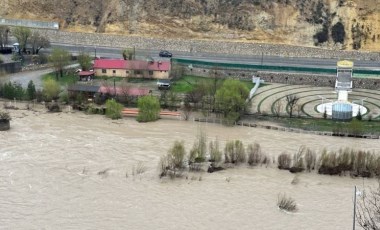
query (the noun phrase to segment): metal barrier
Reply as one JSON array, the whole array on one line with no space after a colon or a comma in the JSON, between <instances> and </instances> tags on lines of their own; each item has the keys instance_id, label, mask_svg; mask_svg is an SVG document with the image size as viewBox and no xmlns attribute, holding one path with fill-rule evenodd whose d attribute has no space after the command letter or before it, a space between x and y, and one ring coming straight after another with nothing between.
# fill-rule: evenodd
<instances>
[{"instance_id":1,"label":"metal barrier","mask_svg":"<svg viewBox=\"0 0 380 230\"><path fill-rule=\"evenodd\" d=\"M307 72L317 74L325 73L336 74L336 68L327 68L307 67L285 66L262 65L250 64L229 63L217 62L204 61L198 60L194 60L178 58L172 58L172 61L180 64L189 65L198 65L211 67L228 68L242 69L263 70L267 70L279 72ZM380 75L380 70L355 69L353 71L354 74Z\"/></svg>"},{"instance_id":2,"label":"metal barrier","mask_svg":"<svg viewBox=\"0 0 380 230\"><path fill-rule=\"evenodd\" d=\"M17 19L12 19L0 18L0 25L15 26L22 26L26 27L37 28L50 29L59 30L59 23L57 22L38 21L31 20Z\"/></svg>"}]
</instances>

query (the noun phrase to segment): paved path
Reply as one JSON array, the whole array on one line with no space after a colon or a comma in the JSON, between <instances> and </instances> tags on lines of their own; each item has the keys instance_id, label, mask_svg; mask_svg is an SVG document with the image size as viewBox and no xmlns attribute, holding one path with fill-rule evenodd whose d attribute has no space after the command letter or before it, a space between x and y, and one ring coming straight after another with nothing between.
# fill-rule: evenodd
<instances>
[{"instance_id":1,"label":"paved path","mask_svg":"<svg viewBox=\"0 0 380 230\"><path fill-rule=\"evenodd\" d=\"M0 81L8 81L21 83L21 85L25 88L26 88L30 80L32 80L36 87L36 89L42 89L42 76L55 70L51 69L53 68L49 68L47 69L40 70L34 71L29 71L21 72L13 74L10 74L0 77Z\"/></svg>"}]
</instances>

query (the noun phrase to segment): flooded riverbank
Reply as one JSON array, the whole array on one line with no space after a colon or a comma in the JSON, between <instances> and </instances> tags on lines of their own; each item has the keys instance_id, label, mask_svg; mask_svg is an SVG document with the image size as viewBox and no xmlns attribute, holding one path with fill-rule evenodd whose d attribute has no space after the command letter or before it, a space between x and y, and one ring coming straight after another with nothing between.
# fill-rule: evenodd
<instances>
[{"instance_id":1,"label":"flooded riverbank","mask_svg":"<svg viewBox=\"0 0 380 230\"><path fill-rule=\"evenodd\" d=\"M269 167L250 168L243 166L211 174L199 173L189 175L188 179L181 179L173 181L158 179L158 163L161 156L166 153L175 140L184 140L188 151L190 149L200 128L206 132L208 140L219 139L223 147L227 140L240 139L246 144L257 142L268 155L275 157L284 151L294 153L302 144L317 151L327 148L333 150L345 147L374 151L378 149L379 140L356 139L319 136L305 134L287 133L270 130L245 127L226 127L218 125L163 119L153 123L138 123L132 118L113 121L97 115L86 115L82 113L47 113L41 110L35 112L26 110L10 110L12 117L11 130L0 133L0 194L3 198L0 202L0 221L3 229L349 229L352 225L353 185L366 186L377 184L375 180L352 179L348 177L322 176L315 173L300 173L298 184L290 184L295 175ZM290 214L279 211L276 205L278 193L285 193L292 196L299 206L299 212ZM146 167L145 172L137 175L135 168L141 163Z\"/></svg>"}]
</instances>

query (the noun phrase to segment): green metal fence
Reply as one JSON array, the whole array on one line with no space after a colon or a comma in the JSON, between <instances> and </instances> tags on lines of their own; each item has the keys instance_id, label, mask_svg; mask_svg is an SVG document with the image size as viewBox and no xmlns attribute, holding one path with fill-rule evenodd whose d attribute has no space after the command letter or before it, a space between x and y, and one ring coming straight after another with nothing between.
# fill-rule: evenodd
<instances>
[{"instance_id":1,"label":"green metal fence","mask_svg":"<svg viewBox=\"0 0 380 230\"><path fill-rule=\"evenodd\" d=\"M266 70L282 72L306 72L316 74L336 74L336 68L327 68L307 67L285 66L262 65L252 64L227 63L196 60L194 60L177 58L173 58L172 61L180 64L189 65L197 65L213 67L224 68L247 69L255 70L259 71L260 70ZM358 69L354 69L353 74L361 74L370 75L371 77L378 76L380 77L380 70L372 70Z\"/></svg>"}]
</instances>

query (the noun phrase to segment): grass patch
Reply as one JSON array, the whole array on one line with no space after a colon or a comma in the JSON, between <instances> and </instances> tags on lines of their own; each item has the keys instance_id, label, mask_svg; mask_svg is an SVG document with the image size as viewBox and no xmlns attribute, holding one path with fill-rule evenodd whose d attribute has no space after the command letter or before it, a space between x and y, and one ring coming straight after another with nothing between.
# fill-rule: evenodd
<instances>
[{"instance_id":1,"label":"grass patch","mask_svg":"<svg viewBox=\"0 0 380 230\"><path fill-rule=\"evenodd\" d=\"M181 93L187 93L193 90L197 83L202 82L200 81L208 82L212 82L215 80L212 78L208 77L204 77L189 75L185 76L184 76L173 82L171 90L174 92ZM245 81L241 80L242 82L246 84L246 85L249 89L253 88L255 84L250 81ZM217 81L220 81L221 83L225 80L224 79L220 79Z\"/></svg>"},{"instance_id":2,"label":"grass patch","mask_svg":"<svg viewBox=\"0 0 380 230\"><path fill-rule=\"evenodd\" d=\"M44 82L50 79L55 80L61 85L65 86L66 85L71 85L77 82L79 79L77 75L78 74L72 73L64 73L63 77L58 76L58 82L57 80L56 73L54 72L50 73L49 73L42 76L42 79Z\"/></svg>"}]
</instances>

